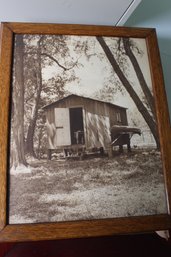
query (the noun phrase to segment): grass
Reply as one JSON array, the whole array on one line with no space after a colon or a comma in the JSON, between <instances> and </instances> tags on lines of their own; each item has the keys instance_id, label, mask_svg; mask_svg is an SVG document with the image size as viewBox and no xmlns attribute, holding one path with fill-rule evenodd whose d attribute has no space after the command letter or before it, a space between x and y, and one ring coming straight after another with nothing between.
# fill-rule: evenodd
<instances>
[{"instance_id":1,"label":"grass","mask_svg":"<svg viewBox=\"0 0 171 257\"><path fill-rule=\"evenodd\" d=\"M129 154L124 154L111 159L107 158L95 158L82 161L32 161L27 172L11 173L10 180L10 205L9 220L11 224L20 223L33 223L90 219L146 215L163 213L167 213L166 201L161 160L159 152L154 151L136 152Z\"/></svg>"}]
</instances>

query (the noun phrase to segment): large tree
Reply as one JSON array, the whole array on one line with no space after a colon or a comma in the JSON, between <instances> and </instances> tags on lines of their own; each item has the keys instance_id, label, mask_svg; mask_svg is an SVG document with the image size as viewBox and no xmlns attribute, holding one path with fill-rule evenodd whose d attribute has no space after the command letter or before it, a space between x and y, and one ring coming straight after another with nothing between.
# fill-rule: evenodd
<instances>
[{"instance_id":1,"label":"large tree","mask_svg":"<svg viewBox=\"0 0 171 257\"><path fill-rule=\"evenodd\" d=\"M17 34L15 38L15 51L13 81L13 103L12 107L13 111L11 136L11 166L27 165L26 158L26 153L32 156L35 156L34 146L35 138L38 142L37 143L39 150L42 134L42 120L41 113L42 115L41 107L50 102L50 98L53 96L59 97L64 96L64 87L67 82L75 79L74 71L72 73L72 68L77 64L77 60L71 59L69 52L70 50L67 44L67 37L61 36L26 35L19 35ZM52 76L46 83L43 79L43 69L54 66L56 65L56 75ZM40 129L37 129L36 126L38 122ZM66 75L67 71L70 73ZM37 131L35 136L36 129Z\"/></svg>"},{"instance_id":2,"label":"large tree","mask_svg":"<svg viewBox=\"0 0 171 257\"><path fill-rule=\"evenodd\" d=\"M64 87L67 82L76 79L71 71L66 77L66 73L71 70L77 64L77 60L72 61L69 53L69 49L67 45L67 37L63 36L29 36L25 39L26 43L25 58L28 65L25 74L25 82L27 86L28 84L28 89L25 95L25 102L27 103L25 106L26 112L28 112L27 105L30 109L29 115L26 113L26 117L29 116L28 121L25 145L26 153L32 156L36 157L34 149L34 143L37 120L41 120L41 107L49 102L50 98L54 95L56 98L64 96ZM56 73L57 75L50 79L45 83L43 80L43 75L45 68L56 67ZM41 125L39 121L40 131L42 131ZM38 141L41 142L40 135ZM38 133L39 135L43 133ZM43 97L40 95L43 94ZM40 146L37 147L40 148Z\"/></svg>"},{"instance_id":3,"label":"large tree","mask_svg":"<svg viewBox=\"0 0 171 257\"><path fill-rule=\"evenodd\" d=\"M149 108L151 109L151 114L152 112L153 117L155 117L155 110L154 106L155 106L154 102L154 98L150 89L146 82L145 78L137 60L133 52L132 48L134 48L134 45L132 41L128 38L122 38L125 54L128 56L129 60L130 60L135 72L139 82L145 98Z\"/></svg>"},{"instance_id":4,"label":"large tree","mask_svg":"<svg viewBox=\"0 0 171 257\"><path fill-rule=\"evenodd\" d=\"M25 157L24 146L24 79L23 75L24 59L24 49L23 36L19 34L18 33L15 37L15 64L13 80L14 89L13 90L13 103L12 132L13 136L12 137L12 150L11 157L12 155L11 165L15 168L20 165L27 165Z\"/></svg>"},{"instance_id":5,"label":"large tree","mask_svg":"<svg viewBox=\"0 0 171 257\"><path fill-rule=\"evenodd\" d=\"M121 68L110 49L106 43L103 37L97 37L97 39L102 48L114 71L117 75L122 84L134 102L137 108L142 115L144 119L149 127L155 139L157 147L159 148L159 140L157 128L155 118L151 115L149 111L140 98L137 92L135 91L133 86L129 81L125 75ZM146 97L152 112L154 115L154 103L153 98L145 81L144 77L137 61L131 50L130 46L130 42L126 39L123 39L123 41L125 52L129 58L133 66L133 67L138 79L143 92Z\"/></svg>"},{"instance_id":6,"label":"large tree","mask_svg":"<svg viewBox=\"0 0 171 257\"><path fill-rule=\"evenodd\" d=\"M41 52L41 47L40 49L41 42L43 39L43 37L42 37L38 40L37 45L37 47L36 60L34 68L35 80L35 89L34 96L35 102L34 107L32 110L32 116L30 120L27 132L26 140L25 145L26 152L30 154L32 156L37 157L35 156L34 147L34 135L38 113L40 98L41 93L42 89L42 77Z\"/></svg>"}]
</instances>

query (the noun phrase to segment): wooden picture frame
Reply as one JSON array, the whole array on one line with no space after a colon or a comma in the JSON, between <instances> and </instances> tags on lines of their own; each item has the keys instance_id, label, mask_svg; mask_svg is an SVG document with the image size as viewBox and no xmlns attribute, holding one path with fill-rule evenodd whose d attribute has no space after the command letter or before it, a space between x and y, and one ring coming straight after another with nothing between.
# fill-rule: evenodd
<instances>
[{"instance_id":1,"label":"wooden picture frame","mask_svg":"<svg viewBox=\"0 0 171 257\"><path fill-rule=\"evenodd\" d=\"M107 235L144 232L159 230L166 230L171 228L171 164L170 160L171 152L171 141L169 116L163 78L157 39L155 29L147 28L133 28L106 26L74 25L52 24L44 24L14 23L6 22L1 24L0 49L0 140L0 229L0 241L12 242L61 239L68 238L75 238L95 236L103 236ZM53 222L45 222L25 224L9 224L9 194L10 188L9 177L9 155L10 151L9 146L10 142L9 133L10 129L12 89L11 85L12 77L12 71L14 60L14 36L24 34L25 35L29 34L36 35L66 35L104 37L133 38L140 38L145 39L147 49L155 102L155 106L160 143L166 192L166 197L168 212L163 214L156 214L140 216L133 216L93 219Z\"/></svg>"}]
</instances>

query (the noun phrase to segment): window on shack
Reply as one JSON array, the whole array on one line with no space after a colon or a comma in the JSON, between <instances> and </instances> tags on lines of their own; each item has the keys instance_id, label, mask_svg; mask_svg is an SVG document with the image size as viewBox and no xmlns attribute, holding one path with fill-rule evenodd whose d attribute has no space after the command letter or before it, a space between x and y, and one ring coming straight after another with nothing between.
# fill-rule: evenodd
<instances>
[{"instance_id":1,"label":"window on shack","mask_svg":"<svg viewBox=\"0 0 171 257\"><path fill-rule=\"evenodd\" d=\"M122 113L118 112L116 114L116 120L119 124L120 123L122 122L121 118L121 114Z\"/></svg>"}]
</instances>

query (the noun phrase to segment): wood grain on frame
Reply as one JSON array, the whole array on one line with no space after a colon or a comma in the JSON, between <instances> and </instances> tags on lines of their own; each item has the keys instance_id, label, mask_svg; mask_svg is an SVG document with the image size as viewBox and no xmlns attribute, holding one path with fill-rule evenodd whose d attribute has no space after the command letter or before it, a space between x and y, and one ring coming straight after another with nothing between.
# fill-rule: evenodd
<instances>
[{"instance_id":1,"label":"wood grain on frame","mask_svg":"<svg viewBox=\"0 0 171 257\"><path fill-rule=\"evenodd\" d=\"M61 239L74 238L79 238L103 236L121 234L139 233L140 231L142 232L164 230L171 226L170 215L158 215L156 216L139 217L125 218L121 218L100 220L67 222L51 223L38 224L16 225L9 225L1 232L0 237L0 241L7 242L21 242L26 241L49 240Z\"/></svg>"},{"instance_id":2,"label":"wood grain on frame","mask_svg":"<svg viewBox=\"0 0 171 257\"><path fill-rule=\"evenodd\" d=\"M8 140L8 132L9 102L10 88L11 70L12 42L13 38L13 34L11 30L6 26L2 25L1 29L0 48L1 46L0 53L0 229L1 229L5 226L6 222L6 207L7 185L7 160Z\"/></svg>"},{"instance_id":3,"label":"wood grain on frame","mask_svg":"<svg viewBox=\"0 0 171 257\"><path fill-rule=\"evenodd\" d=\"M161 149L164 168L164 173L167 187L169 214L171 203L171 165L170 161L171 151L171 142L169 116L166 101L166 95L164 89L163 79L155 31L154 29L119 28L119 27L80 25L32 24L22 23L3 23L1 28L0 70L0 158L0 241L22 241L43 240L97 236L117 234L143 232L157 230L167 229L171 228L171 215L161 215L142 217L119 218L111 219L84 221L35 224L23 225L7 225L7 207L6 203L7 191L7 171L8 133L9 128L8 124L10 97L10 89L12 62L12 45L14 33L25 34L56 34L79 35L129 37L144 38L146 39L149 52L149 58L153 84L154 93L156 105L158 123L161 145Z\"/></svg>"},{"instance_id":4,"label":"wood grain on frame","mask_svg":"<svg viewBox=\"0 0 171 257\"><path fill-rule=\"evenodd\" d=\"M164 84L164 80L161 63L159 50L157 40L156 32L154 30L147 38L147 43L151 73L153 85L153 90L155 101L156 112L158 129L160 138L161 146L161 151L163 163L164 172L166 184L167 185L166 189L168 196L168 198L169 214L171 211L171 163L170 159L171 155L171 134L169 130L170 126L169 111L167 103L167 98L165 89Z\"/></svg>"},{"instance_id":5,"label":"wood grain on frame","mask_svg":"<svg viewBox=\"0 0 171 257\"><path fill-rule=\"evenodd\" d=\"M3 24L9 28L9 29L15 33L22 34L47 34L54 35L52 34L63 35L78 35L99 36L115 36L136 37L143 38L148 36L154 29L142 28L130 28L122 27L106 26L86 25L64 24L54 24L32 23L19 23L21 22L13 23L7 22Z\"/></svg>"}]
</instances>

